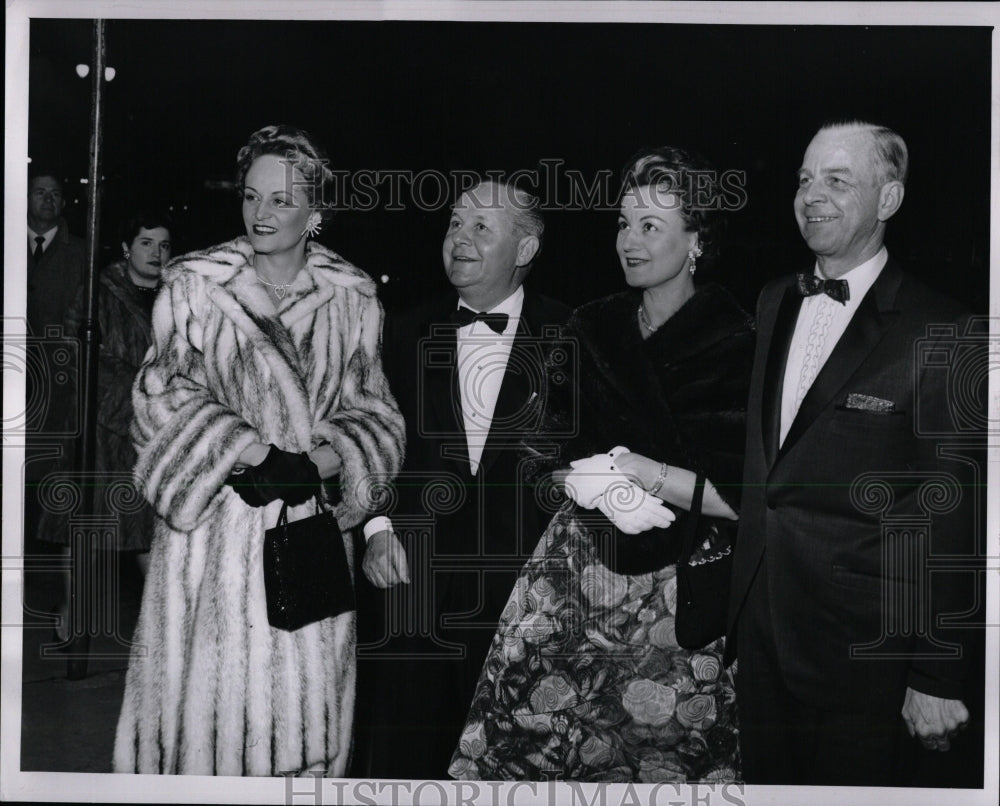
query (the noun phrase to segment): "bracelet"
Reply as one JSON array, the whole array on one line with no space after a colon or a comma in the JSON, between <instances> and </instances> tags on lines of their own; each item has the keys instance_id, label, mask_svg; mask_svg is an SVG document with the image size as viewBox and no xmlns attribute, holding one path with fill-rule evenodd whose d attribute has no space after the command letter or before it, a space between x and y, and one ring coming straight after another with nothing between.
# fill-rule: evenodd
<instances>
[{"instance_id":1,"label":"bracelet","mask_svg":"<svg viewBox=\"0 0 1000 806\"><path fill-rule=\"evenodd\" d=\"M664 461L661 465L658 476L653 486L648 492L652 495L656 495L662 487L664 483L667 474L668 466Z\"/></svg>"}]
</instances>

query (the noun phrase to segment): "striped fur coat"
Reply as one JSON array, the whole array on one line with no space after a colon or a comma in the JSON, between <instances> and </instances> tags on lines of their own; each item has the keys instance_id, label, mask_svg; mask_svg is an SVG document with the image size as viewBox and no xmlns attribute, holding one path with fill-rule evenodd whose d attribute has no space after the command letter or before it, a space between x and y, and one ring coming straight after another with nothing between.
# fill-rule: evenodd
<instances>
[{"instance_id":1,"label":"striped fur coat","mask_svg":"<svg viewBox=\"0 0 1000 806\"><path fill-rule=\"evenodd\" d=\"M151 558L116 737L114 767L119 772L237 775L272 775L309 768L343 776L350 753L355 681L355 615L349 612L290 633L268 627L261 560L263 532L277 522L280 500L262 508L249 508L224 482L242 451L252 442L270 443L300 453L328 440L342 458L341 501L334 510L352 558L352 532L370 508L366 480L395 476L404 455L404 423L383 375L379 359L382 313L371 278L319 244L308 244L306 269L299 274L277 312L248 262L253 252L245 237L177 260L164 271L164 285L153 310L153 343L133 387L136 475L157 515ZM314 513L312 502L289 509L290 522Z\"/></svg>"}]
</instances>

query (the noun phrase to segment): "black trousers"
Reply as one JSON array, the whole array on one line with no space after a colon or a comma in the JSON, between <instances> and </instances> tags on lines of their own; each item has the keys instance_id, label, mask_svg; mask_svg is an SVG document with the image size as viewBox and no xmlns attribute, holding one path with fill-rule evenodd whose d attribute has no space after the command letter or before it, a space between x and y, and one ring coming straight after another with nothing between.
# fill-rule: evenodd
<instances>
[{"instance_id":1,"label":"black trousers","mask_svg":"<svg viewBox=\"0 0 1000 806\"><path fill-rule=\"evenodd\" d=\"M738 627L737 703L740 723L740 745L744 780L748 783L778 785L835 785L904 786L908 780L914 741L909 737L899 712L859 713L819 707L798 701L783 683L769 614L765 556L747 597Z\"/></svg>"},{"instance_id":2,"label":"black trousers","mask_svg":"<svg viewBox=\"0 0 1000 806\"><path fill-rule=\"evenodd\" d=\"M484 661L495 634L495 626L472 629L438 627L435 632L440 642L427 635L396 636L376 649L363 648L386 632L382 623L385 593L368 589L359 591L359 649L354 749L351 776L370 778L450 780L447 770L463 730ZM472 583L462 597L445 603L444 612L461 612L473 608L479 593ZM413 595L412 608L421 596L420 587L424 580L416 579L401 592Z\"/></svg>"}]
</instances>

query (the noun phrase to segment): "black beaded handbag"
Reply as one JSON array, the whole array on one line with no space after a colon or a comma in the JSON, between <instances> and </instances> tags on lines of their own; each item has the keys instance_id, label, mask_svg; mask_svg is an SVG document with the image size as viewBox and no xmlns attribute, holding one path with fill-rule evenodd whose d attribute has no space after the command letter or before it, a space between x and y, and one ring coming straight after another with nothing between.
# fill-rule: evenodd
<instances>
[{"instance_id":1,"label":"black beaded handbag","mask_svg":"<svg viewBox=\"0 0 1000 806\"><path fill-rule=\"evenodd\" d=\"M283 504L277 525L264 533L263 568L268 620L272 627L292 632L313 623L355 609L355 596L351 573L341 532L332 512L322 511L317 498L316 504L317 514L291 523L287 522L287 504Z\"/></svg>"},{"instance_id":2,"label":"black beaded handbag","mask_svg":"<svg viewBox=\"0 0 1000 806\"><path fill-rule=\"evenodd\" d=\"M733 525L727 520L703 516L701 512L705 480L704 476L698 475L680 554L677 563L677 594L675 618L675 633L679 646L688 649L700 649L725 634L733 562L732 543Z\"/></svg>"}]
</instances>

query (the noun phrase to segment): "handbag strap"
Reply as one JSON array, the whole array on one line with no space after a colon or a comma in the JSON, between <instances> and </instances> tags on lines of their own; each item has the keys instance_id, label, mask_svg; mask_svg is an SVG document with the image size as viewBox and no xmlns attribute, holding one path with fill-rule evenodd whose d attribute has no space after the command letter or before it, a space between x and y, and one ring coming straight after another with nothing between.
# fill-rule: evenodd
<instances>
[{"instance_id":1,"label":"handbag strap","mask_svg":"<svg viewBox=\"0 0 1000 806\"><path fill-rule=\"evenodd\" d=\"M283 501L278 520L276 525L280 526L283 525L287 525L287 514L288 506L287 502ZM323 511L320 504L319 494L317 494L313 499L315 504L316 514L321 514Z\"/></svg>"},{"instance_id":2,"label":"handbag strap","mask_svg":"<svg viewBox=\"0 0 1000 806\"><path fill-rule=\"evenodd\" d=\"M694 551L694 541L697 534L697 526L701 515L705 483L705 476L699 472L696 478L689 515L685 524L687 530L684 536L681 548L681 552L678 563L686 563Z\"/></svg>"},{"instance_id":3,"label":"handbag strap","mask_svg":"<svg viewBox=\"0 0 1000 806\"><path fill-rule=\"evenodd\" d=\"M694 598L689 575L681 571L687 566L694 549L694 541L698 531L697 527L701 514L705 481L705 475L698 473L696 480L689 515L686 523L687 531L684 536L677 567L678 593L689 607L692 606Z\"/></svg>"}]
</instances>

